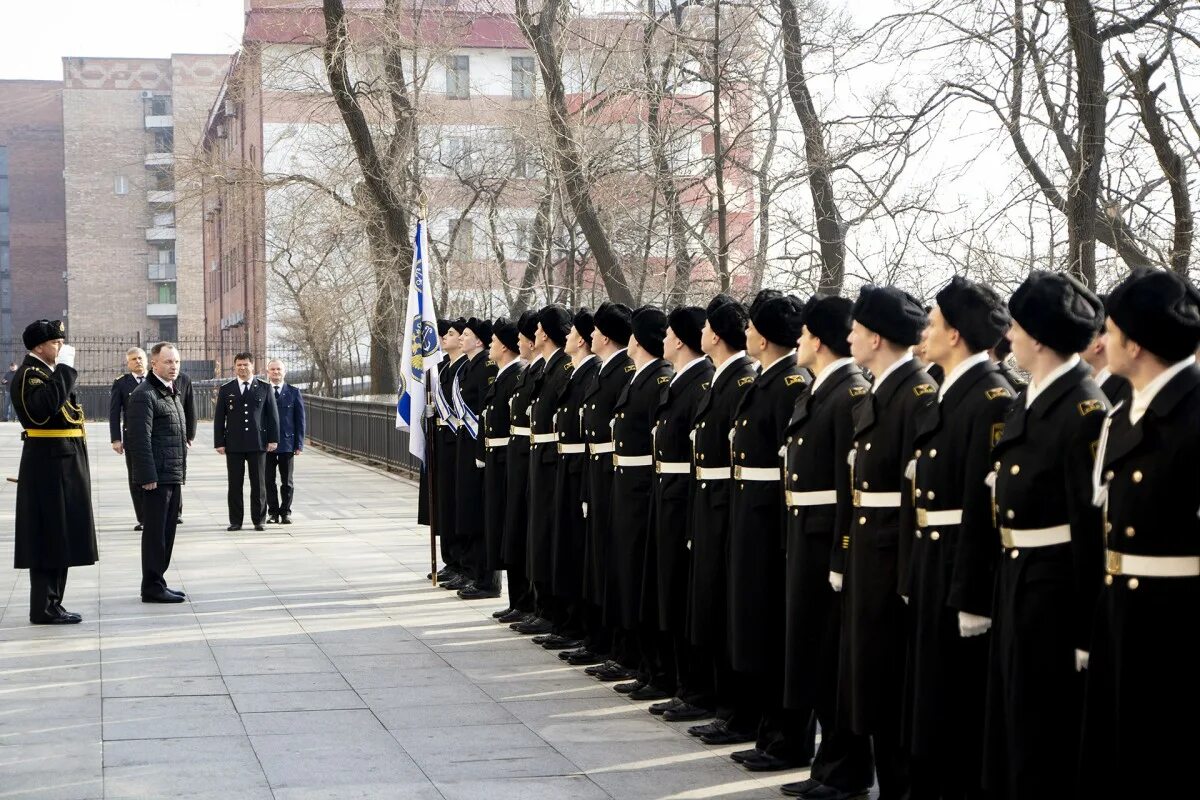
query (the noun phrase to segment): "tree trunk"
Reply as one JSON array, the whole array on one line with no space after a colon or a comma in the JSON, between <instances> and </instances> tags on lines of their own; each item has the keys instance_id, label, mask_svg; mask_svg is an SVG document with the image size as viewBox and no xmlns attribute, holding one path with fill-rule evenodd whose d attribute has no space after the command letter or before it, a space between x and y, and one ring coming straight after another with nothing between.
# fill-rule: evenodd
<instances>
[{"instance_id":1,"label":"tree trunk","mask_svg":"<svg viewBox=\"0 0 1200 800\"><path fill-rule=\"evenodd\" d=\"M728 204L725 188L724 175L725 157L723 135L723 123L721 110L723 65L721 59L721 0L715 0L714 11L712 66L713 96L712 123L713 131L714 180L716 193L718 246L717 251L717 269L720 280L720 290L727 293L731 284L729 260Z\"/></svg>"},{"instance_id":2,"label":"tree trunk","mask_svg":"<svg viewBox=\"0 0 1200 800\"><path fill-rule=\"evenodd\" d=\"M1076 96L1078 124L1075 162L1072 166L1072 178L1067 197L1068 242L1069 246L1068 269L1090 287L1096 287L1096 256L1097 216L1101 171L1105 151L1106 99L1102 46L1094 10L1089 0L1064 0L1070 40L1075 57L1077 88Z\"/></svg>"}]
</instances>

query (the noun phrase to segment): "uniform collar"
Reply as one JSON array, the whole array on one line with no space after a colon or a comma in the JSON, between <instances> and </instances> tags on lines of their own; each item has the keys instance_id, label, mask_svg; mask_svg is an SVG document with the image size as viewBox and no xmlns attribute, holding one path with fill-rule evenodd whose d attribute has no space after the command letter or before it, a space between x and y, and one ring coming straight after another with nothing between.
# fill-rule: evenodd
<instances>
[{"instance_id":1,"label":"uniform collar","mask_svg":"<svg viewBox=\"0 0 1200 800\"><path fill-rule=\"evenodd\" d=\"M681 369L676 371L670 382L672 385L691 368L707 360L707 356L701 356L690 361Z\"/></svg>"},{"instance_id":2,"label":"uniform collar","mask_svg":"<svg viewBox=\"0 0 1200 800\"><path fill-rule=\"evenodd\" d=\"M854 363L854 359L850 357L843 357L835 360L826 365L815 378L811 388L811 393L815 393L820 386L831 376L843 367Z\"/></svg>"},{"instance_id":3,"label":"uniform collar","mask_svg":"<svg viewBox=\"0 0 1200 800\"><path fill-rule=\"evenodd\" d=\"M52 371L55 369L55 365L51 365L43 360L42 358L35 353L29 350L28 354L29 356L42 364L48 369Z\"/></svg>"},{"instance_id":4,"label":"uniform collar","mask_svg":"<svg viewBox=\"0 0 1200 800\"><path fill-rule=\"evenodd\" d=\"M739 359L746 357L746 350L740 350L733 354L727 359L719 365L716 368L712 381L714 385L721 374L724 371Z\"/></svg>"},{"instance_id":5,"label":"uniform collar","mask_svg":"<svg viewBox=\"0 0 1200 800\"><path fill-rule=\"evenodd\" d=\"M499 368L497 374L497 378L506 371L511 368L515 366L519 366L521 364L521 360L518 358L514 358L507 363Z\"/></svg>"},{"instance_id":6,"label":"uniform collar","mask_svg":"<svg viewBox=\"0 0 1200 800\"><path fill-rule=\"evenodd\" d=\"M1136 425L1144 415L1156 397L1162 390L1175 376L1196 363L1194 356L1190 356L1177 362L1160 374L1140 390L1134 389L1130 403L1130 423Z\"/></svg>"},{"instance_id":7,"label":"uniform collar","mask_svg":"<svg viewBox=\"0 0 1200 800\"><path fill-rule=\"evenodd\" d=\"M979 364L990 362L990 356L986 350L973 355L962 361L952 370L945 377L938 393L938 402L940 403L946 395L952 385L956 382L973 367Z\"/></svg>"},{"instance_id":8,"label":"uniform collar","mask_svg":"<svg viewBox=\"0 0 1200 800\"><path fill-rule=\"evenodd\" d=\"M871 391L874 394L878 393L885 380L907 363L911 362L914 358L911 348L903 356L898 359L875 378Z\"/></svg>"},{"instance_id":9,"label":"uniform collar","mask_svg":"<svg viewBox=\"0 0 1200 800\"><path fill-rule=\"evenodd\" d=\"M598 358L593 352L587 356L574 367L571 378L573 379L575 375L579 373L584 366L594 359Z\"/></svg>"},{"instance_id":10,"label":"uniform collar","mask_svg":"<svg viewBox=\"0 0 1200 800\"><path fill-rule=\"evenodd\" d=\"M618 356L626 353L628 348L621 348L613 353L608 357L602 360L601 365L602 370L614 359Z\"/></svg>"},{"instance_id":11,"label":"uniform collar","mask_svg":"<svg viewBox=\"0 0 1200 800\"><path fill-rule=\"evenodd\" d=\"M1080 363L1081 359L1077 354L1073 354L1068 360L1047 375L1041 384L1037 384L1031 379L1026 390L1026 408L1030 408L1037 397L1043 393L1055 382L1073 370Z\"/></svg>"},{"instance_id":12,"label":"uniform collar","mask_svg":"<svg viewBox=\"0 0 1200 800\"><path fill-rule=\"evenodd\" d=\"M770 369L774 367L783 360L790 358L794 361L796 353L794 348L783 355L782 355L768 364L761 362L760 375L765 374Z\"/></svg>"},{"instance_id":13,"label":"uniform collar","mask_svg":"<svg viewBox=\"0 0 1200 800\"><path fill-rule=\"evenodd\" d=\"M1105 366L1100 371L1095 374L1094 379L1098 385L1102 385L1113 375L1107 366Z\"/></svg>"}]
</instances>

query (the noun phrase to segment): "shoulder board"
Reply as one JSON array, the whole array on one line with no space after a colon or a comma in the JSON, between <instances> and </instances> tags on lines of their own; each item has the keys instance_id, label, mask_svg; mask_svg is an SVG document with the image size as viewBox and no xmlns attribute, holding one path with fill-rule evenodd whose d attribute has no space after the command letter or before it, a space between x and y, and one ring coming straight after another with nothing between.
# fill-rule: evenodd
<instances>
[{"instance_id":1,"label":"shoulder board","mask_svg":"<svg viewBox=\"0 0 1200 800\"><path fill-rule=\"evenodd\" d=\"M664 375L657 378L657 383L661 385L669 383L672 377Z\"/></svg>"},{"instance_id":2,"label":"shoulder board","mask_svg":"<svg viewBox=\"0 0 1200 800\"><path fill-rule=\"evenodd\" d=\"M852 386L849 390L849 397L859 397L864 396L867 392L867 388L863 386Z\"/></svg>"},{"instance_id":3,"label":"shoulder board","mask_svg":"<svg viewBox=\"0 0 1200 800\"><path fill-rule=\"evenodd\" d=\"M564 364L564 371L568 371L568 372L573 370L574 366L569 360L568 362Z\"/></svg>"},{"instance_id":4,"label":"shoulder board","mask_svg":"<svg viewBox=\"0 0 1200 800\"><path fill-rule=\"evenodd\" d=\"M1012 396L1008 389L1001 387L998 387L987 390L985 393L987 400L994 400L1000 398L1011 398Z\"/></svg>"},{"instance_id":5,"label":"shoulder board","mask_svg":"<svg viewBox=\"0 0 1200 800\"><path fill-rule=\"evenodd\" d=\"M491 359L487 359L489 360L486 360L486 366L492 367L497 366L497 362Z\"/></svg>"},{"instance_id":6,"label":"shoulder board","mask_svg":"<svg viewBox=\"0 0 1200 800\"><path fill-rule=\"evenodd\" d=\"M1095 399L1091 399L1082 402L1078 404L1078 409L1081 416L1085 416L1098 411L1104 411L1104 405L1102 401Z\"/></svg>"},{"instance_id":7,"label":"shoulder board","mask_svg":"<svg viewBox=\"0 0 1200 800\"><path fill-rule=\"evenodd\" d=\"M489 376L487 380L487 381L489 385L495 383L496 377L494 376Z\"/></svg>"},{"instance_id":8,"label":"shoulder board","mask_svg":"<svg viewBox=\"0 0 1200 800\"><path fill-rule=\"evenodd\" d=\"M31 366L27 368L28 373L29 372L44 378L49 378L49 374L39 367L35 366Z\"/></svg>"},{"instance_id":9,"label":"shoulder board","mask_svg":"<svg viewBox=\"0 0 1200 800\"><path fill-rule=\"evenodd\" d=\"M627 373L636 371L636 365L631 363L625 366L624 371Z\"/></svg>"},{"instance_id":10,"label":"shoulder board","mask_svg":"<svg viewBox=\"0 0 1200 800\"><path fill-rule=\"evenodd\" d=\"M41 385L45 382L41 377L34 376L27 378L27 383L34 386Z\"/></svg>"},{"instance_id":11,"label":"shoulder board","mask_svg":"<svg viewBox=\"0 0 1200 800\"><path fill-rule=\"evenodd\" d=\"M790 386L794 385L798 383L803 384L805 381L804 377L800 375L790 375L785 378L785 385Z\"/></svg>"},{"instance_id":12,"label":"shoulder board","mask_svg":"<svg viewBox=\"0 0 1200 800\"><path fill-rule=\"evenodd\" d=\"M712 383L707 381L702 383L701 388L702 391L708 391Z\"/></svg>"},{"instance_id":13,"label":"shoulder board","mask_svg":"<svg viewBox=\"0 0 1200 800\"><path fill-rule=\"evenodd\" d=\"M914 387L913 390L914 395L918 397L936 392L935 387L929 383L923 383Z\"/></svg>"},{"instance_id":14,"label":"shoulder board","mask_svg":"<svg viewBox=\"0 0 1200 800\"><path fill-rule=\"evenodd\" d=\"M741 387L752 383L756 380L754 376L746 376L739 379L737 383L737 386Z\"/></svg>"}]
</instances>

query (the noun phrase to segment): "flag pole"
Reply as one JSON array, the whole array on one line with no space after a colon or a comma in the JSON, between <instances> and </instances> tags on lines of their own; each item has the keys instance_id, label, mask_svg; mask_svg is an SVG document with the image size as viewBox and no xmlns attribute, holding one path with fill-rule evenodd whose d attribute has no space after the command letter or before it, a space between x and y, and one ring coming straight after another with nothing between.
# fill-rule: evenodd
<instances>
[{"instance_id":1,"label":"flag pole","mask_svg":"<svg viewBox=\"0 0 1200 800\"><path fill-rule=\"evenodd\" d=\"M431 435L427 439L430 465L428 485L429 489L430 535L431 578L433 587L438 587L437 546L437 538L441 531L435 529L435 525L440 525L437 512L436 494L437 475L436 471L437 455L437 427L436 422L432 427ZM429 256L425 251L424 242L427 237L426 225L428 217L426 196L421 192L420 220L422 239L420 243L423 261ZM427 400L427 409L432 398L432 386L427 378L426 386ZM432 377L434 373L431 369L426 375ZM423 418L422 425L426 424Z\"/></svg>"}]
</instances>

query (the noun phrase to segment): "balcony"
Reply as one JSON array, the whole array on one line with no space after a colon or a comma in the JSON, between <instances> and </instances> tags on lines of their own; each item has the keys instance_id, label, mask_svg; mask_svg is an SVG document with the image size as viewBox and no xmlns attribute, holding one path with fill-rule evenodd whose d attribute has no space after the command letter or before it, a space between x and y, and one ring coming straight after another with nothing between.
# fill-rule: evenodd
<instances>
[{"instance_id":1,"label":"balcony","mask_svg":"<svg viewBox=\"0 0 1200 800\"><path fill-rule=\"evenodd\" d=\"M160 152L156 153L147 153L144 163L146 167L167 166L172 166L174 162L174 154L169 152Z\"/></svg>"},{"instance_id":2,"label":"balcony","mask_svg":"<svg viewBox=\"0 0 1200 800\"><path fill-rule=\"evenodd\" d=\"M173 128L173 115L147 115L145 118L145 129L156 129Z\"/></svg>"},{"instance_id":3,"label":"balcony","mask_svg":"<svg viewBox=\"0 0 1200 800\"><path fill-rule=\"evenodd\" d=\"M177 278L177 268L175 264L171 263L152 263L148 265L148 280L157 282L170 281L175 281Z\"/></svg>"},{"instance_id":4,"label":"balcony","mask_svg":"<svg viewBox=\"0 0 1200 800\"><path fill-rule=\"evenodd\" d=\"M148 303L146 307L146 315L151 318L168 318L177 316L177 303Z\"/></svg>"},{"instance_id":5,"label":"balcony","mask_svg":"<svg viewBox=\"0 0 1200 800\"><path fill-rule=\"evenodd\" d=\"M176 192L173 190L148 190L147 195L148 202L152 205L173 205L176 201Z\"/></svg>"},{"instance_id":6,"label":"balcony","mask_svg":"<svg viewBox=\"0 0 1200 800\"><path fill-rule=\"evenodd\" d=\"M176 239L176 228L172 226L170 227L152 227L146 229L146 241L172 241Z\"/></svg>"}]
</instances>

